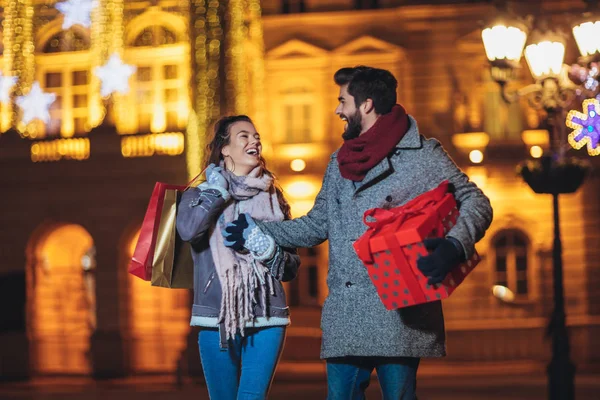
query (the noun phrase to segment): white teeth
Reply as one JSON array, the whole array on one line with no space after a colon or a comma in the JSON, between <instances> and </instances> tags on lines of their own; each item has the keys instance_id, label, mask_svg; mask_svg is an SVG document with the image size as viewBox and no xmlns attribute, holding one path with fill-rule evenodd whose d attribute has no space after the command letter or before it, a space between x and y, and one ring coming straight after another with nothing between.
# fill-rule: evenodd
<instances>
[{"instance_id":1,"label":"white teeth","mask_svg":"<svg viewBox=\"0 0 600 400\"><path fill-rule=\"evenodd\" d=\"M258 153L259 152L255 149L251 149L247 151L247 154L252 155L257 155Z\"/></svg>"}]
</instances>

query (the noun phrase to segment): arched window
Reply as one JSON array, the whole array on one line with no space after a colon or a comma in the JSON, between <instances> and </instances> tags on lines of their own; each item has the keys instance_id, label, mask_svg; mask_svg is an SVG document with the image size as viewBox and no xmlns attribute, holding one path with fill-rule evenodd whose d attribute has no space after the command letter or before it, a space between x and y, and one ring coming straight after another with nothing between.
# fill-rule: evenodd
<instances>
[{"instance_id":1,"label":"arched window","mask_svg":"<svg viewBox=\"0 0 600 400\"><path fill-rule=\"evenodd\" d=\"M35 79L39 81L45 92L55 93L56 97L50 108L50 121L41 130L43 137L68 137L84 134L90 129L88 120L91 96L89 51L90 47L90 39L87 32L77 27L53 33L51 30L42 34L37 45Z\"/></svg>"},{"instance_id":2,"label":"arched window","mask_svg":"<svg viewBox=\"0 0 600 400\"><path fill-rule=\"evenodd\" d=\"M495 281L496 285L507 287L518 297L527 297L529 293L528 272L529 256L529 241L526 235L520 231L511 229L502 231L496 235L493 241L493 245L495 257L494 261L495 269Z\"/></svg>"},{"instance_id":3,"label":"arched window","mask_svg":"<svg viewBox=\"0 0 600 400\"><path fill-rule=\"evenodd\" d=\"M160 46L165 45L174 44L178 42L177 35L173 32L163 26L157 25L153 25L145 28L139 33L133 42L133 47Z\"/></svg>"},{"instance_id":4,"label":"arched window","mask_svg":"<svg viewBox=\"0 0 600 400\"><path fill-rule=\"evenodd\" d=\"M154 13L154 15L144 15L144 19L130 25L125 41L128 45L125 52L125 60L137 66L136 72L130 82L131 89L126 101L127 106L130 111L127 115L120 118L120 132L125 133L158 133L168 131L182 130L186 126L189 107L189 68L186 42L181 41L183 34L175 29L177 21L172 21L167 13ZM149 25L147 19L152 19Z\"/></svg>"},{"instance_id":5,"label":"arched window","mask_svg":"<svg viewBox=\"0 0 600 400\"><path fill-rule=\"evenodd\" d=\"M90 46L89 38L80 32L71 29L66 31L60 31L47 40L42 49L42 53L48 54L50 53L69 52L89 50Z\"/></svg>"}]
</instances>

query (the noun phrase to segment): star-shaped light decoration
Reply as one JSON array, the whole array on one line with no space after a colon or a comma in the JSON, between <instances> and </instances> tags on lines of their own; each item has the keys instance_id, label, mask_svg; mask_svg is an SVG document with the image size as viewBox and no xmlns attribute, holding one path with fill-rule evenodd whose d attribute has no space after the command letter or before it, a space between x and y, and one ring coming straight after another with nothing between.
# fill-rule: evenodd
<instances>
[{"instance_id":1,"label":"star-shaped light decoration","mask_svg":"<svg viewBox=\"0 0 600 400\"><path fill-rule=\"evenodd\" d=\"M17 77L11 76L3 76L2 72L0 72L0 103L10 103L10 92L12 88L17 82Z\"/></svg>"},{"instance_id":2,"label":"star-shaped light decoration","mask_svg":"<svg viewBox=\"0 0 600 400\"><path fill-rule=\"evenodd\" d=\"M91 24L91 11L96 5L96 0L67 0L58 4L55 6L64 16L62 27L65 30L69 29L71 26L79 24L86 28L89 28Z\"/></svg>"},{"instance_id":3,"label":"star-shaped light decoration","mask_svg":"<svg viewBox=\"0 0 600 400\"><path fill-rule=\"evenodd\" d=\"M576 110L572 110L567 114L566 125L573 130L568 136L569 145L578 150L587 144L588 154L592 156L600 155L600 101L596 98L584 100L583 105L584 114Z\"/></svg>"},{"instance_id":4,"label":"star-shaped light decoration","mask_svg":"<svg viewBox=\"0 0 600 400\"><path fill-rule=\"evenodd\" d=\"M22 122L26 124L35 119L39 119L46 123L50 120L49 108L56 98L56 94L52 93L44 93L40 87L39 82L35 81L27 95L17 97L16 103L23 111Z\"/></svg>"},{"instance_id":5,"label":"star-shaped light decoration","mask_svg":"<svg viewBox=\"0 0 600 400\"><path fill-rule=\"evenodd\" d=\"M101 96L106 97L115 92L126 94L129 90L128 81L130 77L136 70L135 66L124 64L117 53L113 53L110 57L107 63L94 69L94 73L101 81Z\"/></svg>"}]
</instances>

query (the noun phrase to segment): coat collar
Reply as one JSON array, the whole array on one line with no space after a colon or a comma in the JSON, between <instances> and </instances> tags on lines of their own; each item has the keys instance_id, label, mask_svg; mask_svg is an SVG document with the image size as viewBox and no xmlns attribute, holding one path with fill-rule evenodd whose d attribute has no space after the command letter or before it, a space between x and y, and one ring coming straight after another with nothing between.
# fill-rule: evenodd
<instances>
[{"instance_id":1,"label":"coat collar","mask_svg":"<svg viewBox=\"0 0 600 400\"><path fill-rule=\"evenodd\" d=\"M355 190L355 194L373 185L393 172L393 167L389 157L385 157L384 159L368 171L360 186ZM409 115L409 122L410 124L409 129L397 145L394 154L398 154L399 151L406 149L418 149L422 148L422 140L418 130L417 122L413 117Z\"/></svg>"},{"instance_id":2,"label":"coat collar","mask_svg":"<svg viewBox=\"0 0 600 400\"><path fill-rule=\"evenodd\" d=\"M409 115L409 121L410 125L408 130L406 133L397 145L395 149L420 149L422 146L422 139L419 132L417 122L413 117Z\"/></svg>"},{"instance_id":3,"label":"coat collar","mask_svg":"<svg viewBox=\"0 0 600 400\"><path fill-rule=\"evenodd\" d=\"M389 157L385 157L385 158L372 168L368 171L360 186L355 190L355 194L371 186L387 176L394 171L393 170Z\"/></svg>"}]
</instances>

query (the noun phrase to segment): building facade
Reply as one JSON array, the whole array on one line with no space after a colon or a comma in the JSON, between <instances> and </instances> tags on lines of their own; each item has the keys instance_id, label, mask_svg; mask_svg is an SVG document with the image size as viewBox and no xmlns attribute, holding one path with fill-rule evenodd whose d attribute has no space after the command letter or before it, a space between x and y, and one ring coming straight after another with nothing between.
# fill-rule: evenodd
<instances>
[{"instance_id":1,"label":"building facade","mask_svg":"<svg viewBox=\"0 0 600 400\"><path fill-rule=\"evenodd\" d=\"M169 373L198 367L195 331L189 328L190 302L188 291L156 288L126 273L154 182L186 183L186 153L200 151L185 147L186 128L193 102L189 87L194 78L190 41L190 1L126 1L123 13L123 60L136 66L128 94L122 97L117 123L94 126L91 33L82 28L61 29L62 18L47 2L33 1L34 77L45 91L57 94L48 123L27 136L8 129L10 109L2 103L4 134L0 135L0 181L2 189L0 286L3 314L8 315L0 332L2 339L0 373L4 376L36 376L68 374L107 376L148 373ZM542 371L550 355L550 342L544 338L552 303L552 204L549 196L535 195L515 173L516 164L529 156L530 145L544 147L543 116L523 102L510 105L503 103L498 85L490 78L481 38L481 22L494 10L484 1L372 1L330 0L284 1L262 1L264 40L264 117L257 128L263 137L266 160L276 173L297 217L309 211L331 153L341 145L342 123L334 113L339 92L331 76L341 67L363 64L389 69L398 79L398 99L417 120L422 134L439 139L458 164L490 197L495 215L490 231L477 247L484 260L444 305L448 338L448 358L431 362L450 368L462 363L479 363L483 367L505 363ZM600 298L594 287L600 280L600 258L594 241L600 236L600 194L594 174L576 194L562 196L561 208L566 304L574 360L580 369L596 368L600 355L591 338L600 331ZM327 244L301 251L303 263L298 279L286 285L293 315L283 362L318 361L320 306L327 295ZM574 8L569 1L540 1L532 6L559 15ZM493 295L494 286L509 288L514 300ZM476 163L468 158L472 151L480 151L484 160ZM525 67L516 85L528 83L530 78ZM568 58L575 59L575 43L570 42Z\"/></svg>"}]
</instances>

